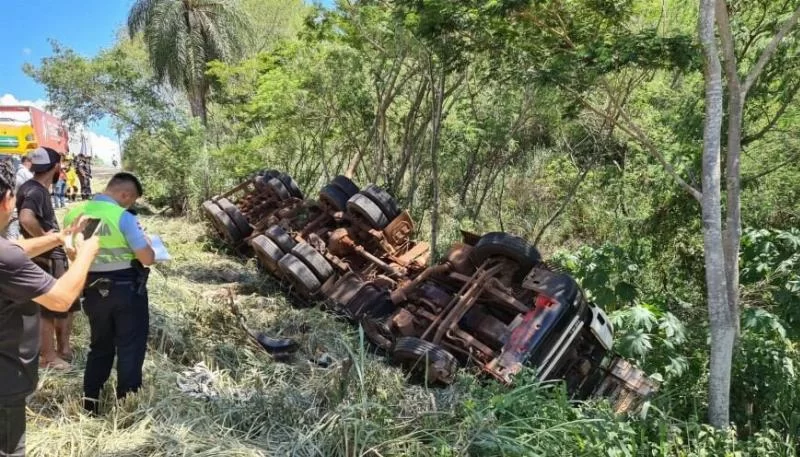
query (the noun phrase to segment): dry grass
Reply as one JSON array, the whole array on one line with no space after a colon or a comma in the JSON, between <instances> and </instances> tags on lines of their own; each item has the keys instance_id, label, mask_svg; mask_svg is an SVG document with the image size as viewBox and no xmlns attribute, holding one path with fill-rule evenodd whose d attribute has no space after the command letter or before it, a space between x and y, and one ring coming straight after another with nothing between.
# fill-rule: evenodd
<instances>
[{"instance_id":1,"label":"dry grass","mask_svg":"<svg viewBox=\"0 0 800 457\"><path fill-rule=\"evenodd\" d=\"M184 219L143 218L149 232L163 234L175 260L151 273L151 328L143 391L116 405L112 396L114 375L103 398L105 414L95 419L84 414L81 407L82 374L88 343L88 325L84 315L77 316L73 340L76 348L75 370L65 374L42 370L40 388L29 404L29 456L147 456L180 455L237 456L295 455L308 456L393 454L392 449L407 451L415 447L414 437L404 437L422 413L454 410L457 388L433 389L407 384L403 371L385 364L364 345L357 330L318 309L294 309L276 284L258 274L254 265L218 252L208 243L202 226ZM276 361L249 341L228 307L228 290L233 291L236 302L252 327L297 339L301 349L288 364ZM202 361L218 375L219 397L213 400L195 399L180 392L176 382L180 373ZM326 369L313 362L325 353L335 361ZM392 437L410 438L393 443Z\"/></svg>"}]
</instances>

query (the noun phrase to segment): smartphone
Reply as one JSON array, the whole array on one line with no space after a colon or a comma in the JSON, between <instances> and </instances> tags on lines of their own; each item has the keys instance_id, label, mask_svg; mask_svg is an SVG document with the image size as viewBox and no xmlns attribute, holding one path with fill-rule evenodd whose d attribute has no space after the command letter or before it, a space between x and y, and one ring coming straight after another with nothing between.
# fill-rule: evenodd
<instances>
[{"instance_id":1,"label":"smartphone","mask_svg":"<svg viewBox=\"0 0 800 457\"><path fill-rule=\"evenodd\" d=\"M102 221L98 218L87 218L87 224L82 232L84 240L92 237L96 233L100 226Z\"/></svg>"}]
</instances>

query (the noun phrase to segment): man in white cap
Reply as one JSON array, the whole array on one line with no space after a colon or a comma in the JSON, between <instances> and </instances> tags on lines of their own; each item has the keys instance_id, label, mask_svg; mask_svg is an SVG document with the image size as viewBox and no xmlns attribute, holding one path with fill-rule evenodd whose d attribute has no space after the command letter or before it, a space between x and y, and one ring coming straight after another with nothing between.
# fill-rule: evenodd
<instances>
[{"instance_id":1,"label":"man in white cap","mask_svg":"<svg viewBox=\"0 0 800 457\"><path fill-rule=\"evenodd\" d=\"M60 231L51 199L50 188L59 176L61 160L61 155L51 148L41 147L29 153L32 163L31 167L34 177L19 187L16 206L19 217L21 235L26 239L43 236L48 233ZM72 356L70 341L73 313L80 310L80 302L76 301L67 312L56 312L43 307L41 311L41 329L40 366L62 370L69 369ZM68 262L66 253L60 246L31 259L42 269L56 279L66 274Z\"/></svg>"}]
</instances>

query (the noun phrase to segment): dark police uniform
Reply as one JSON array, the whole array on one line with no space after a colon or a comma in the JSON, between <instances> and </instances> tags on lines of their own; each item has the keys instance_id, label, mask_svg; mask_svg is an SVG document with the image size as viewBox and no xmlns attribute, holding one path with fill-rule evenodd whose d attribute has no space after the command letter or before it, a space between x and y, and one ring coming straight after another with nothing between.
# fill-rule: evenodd
<instances>
[{"instance_id":1,"label":"dark police uniform","mask_svg":"<svg viewBox=\"0 0 800 457\"><path fill-rule=\"evenodd\" d=\"M99 231L100 250L91 268L84 292L83 308L89 320L91 332L91 342L84 375L84 390L87 408L96 412L99 397L100 391L110 375L115 356L117 357L117 379L116 396L122 399L127 393L137 391L142 383L142 366L144 361L149 328L149 305L146 284L148 271L135 258L134 249L141 249L147 245L143 233L134 216L105 195L97 195L94 200L82 203L68 213L64 222L68 225L81 216L101 219L103 224Z\"/></svg>"}]
</instances>

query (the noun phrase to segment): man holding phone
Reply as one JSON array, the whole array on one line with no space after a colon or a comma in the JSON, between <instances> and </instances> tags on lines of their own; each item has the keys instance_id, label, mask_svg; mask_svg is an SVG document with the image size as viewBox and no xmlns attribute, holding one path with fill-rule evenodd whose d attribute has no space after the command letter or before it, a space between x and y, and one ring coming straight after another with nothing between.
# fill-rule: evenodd
<instances>
[{"instance_id":1,"label":"man holding phone","mask_svg":"<svg viewBox=\"0 0 800 457\"><path fill-rule=\"evenodd\" d=\"M49 189L58 180L62 156L52 148L40 147L27 154L31 161L32 178L19 187L16 206L19 217L20 231L23 237L27 239L43 236L49 232L58 232L59 228ZM76 300L72 307L62 312L56 312L44 307L41 311L41 355L40 362L42 367L64 370L69 369L72 356L72 350L70 340L74 312L80 310L80 302ZM34 262L56 279L63 276L67 270L68 260L64 249L59 246L34 258Z\"/></svg>"},{"instance_id":2,"label":"man holding phone","mask_svg":"<svg viewBox=\"0 0 800 457\"><path fill-rule=\"evenodd\" d=\"M52 232L36 238L12 241L0 237L0 456L21 456L25 454L25 431L26 399L36 388L38 381L39 333L39 321L40 307L56 312L63 312L70 308L82 291L89 268L99 249L99 240L95 237L82 242L79 235L71 270L56 280L29 259L52 250L65 244L65 240L81 228L77 223L61 233ZM13 214L16 199L12 177L0 175L0 230L6 228Z\"/></svg>"},{"instance_id":3,"label":"man holding phone","mask_svg":"<svg viewBox=\"0 0 800 457\"><path fill-rule=\"evenodd\" d=\"M143 267L155 263L155 253L136 216L128 210L143 193L142 184L133 174L122 172L113 176L104 192L72 209L65 218L65 226L81 217L99 220L100 224L96 232L100 241L100 252L91 267L84 294L83 308L90 321L91 341L84 376L84 406L90 413L98 413L100 392L110 375L115 356L117 357L117 377L116 396L121 399L128 393L137 391L142 385L142 367L145 357L149 325L149 305L146 287L147 269Z\"/></svg>"}]
</instances>

